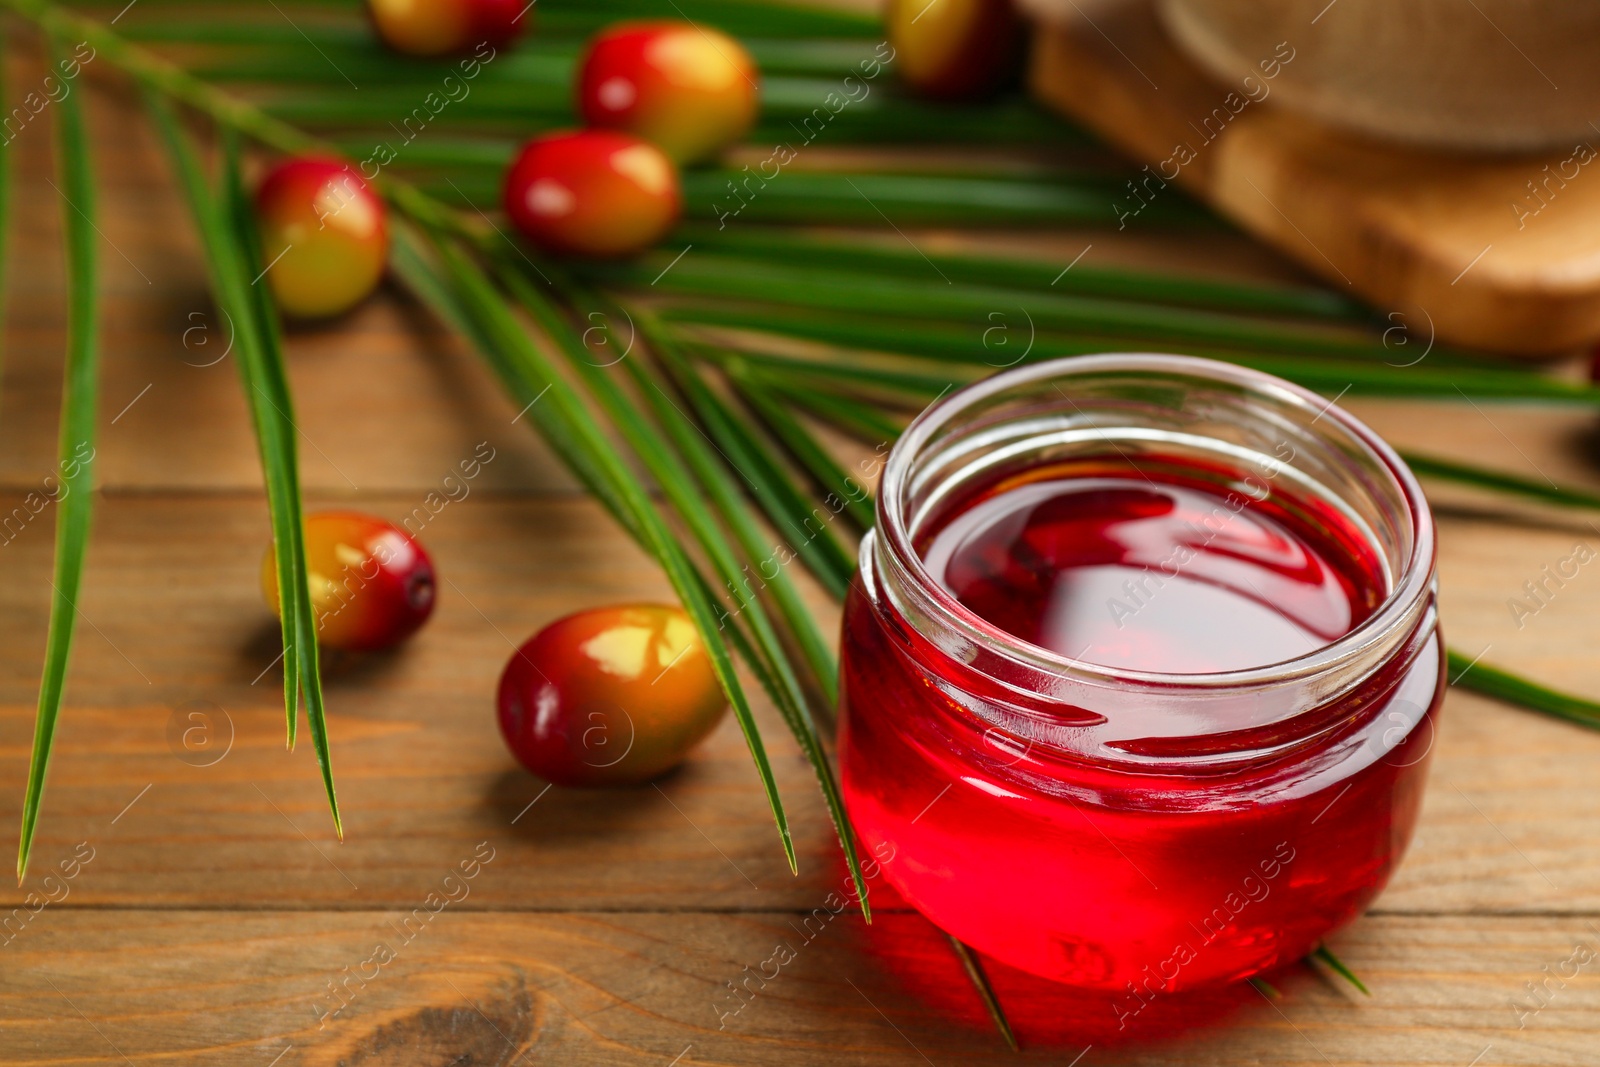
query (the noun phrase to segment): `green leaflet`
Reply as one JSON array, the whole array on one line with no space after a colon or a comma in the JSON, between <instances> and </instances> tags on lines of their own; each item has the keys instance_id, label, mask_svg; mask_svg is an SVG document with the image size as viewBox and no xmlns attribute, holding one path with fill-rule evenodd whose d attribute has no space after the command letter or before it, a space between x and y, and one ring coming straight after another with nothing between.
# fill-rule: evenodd
<instances>
[{"instance_id":1,"label":"green leaflet","mask_svg":"<svg viewBox=\"0 0 1600 1067\"><path fill-rule=\"evenodd\" d=\"M302 507L298 478L297 433L274 309L255 265L259 262L253 214L239 178L239 150L236 133L224 131L225 163L221 192L213 196L196 155L175 114L162 97L152 94L147 99L187 195L206 251L213 290L221 310L233 324L238 362L260 449L272 527L282 629L287 737L291 749L295 741L299 697L304 698L308 723L337 835L344 836L333 779L320 674L316 619L308 587Z\"/></svg>"},{"instance_id":2,"label":"green leaflet","mask_svg":"<svg viewBox=\"0 0 1600 1067\"><path fill-rule=\"evenodd\" d=\"M1587 509L1600 509L1600 494L1578 490L1563 489L1546 482L1407 451L1401 455L1416 474L1568 507Z\"/></svg>"},{"instance_id":3,"label":"green leaflet","mask_svg":"<svg viewBox=\"0 0 1600 1067\"><path fill-rule=\"evenodd\" d=\"M1593 729L1600 729L1600 702L1562 692L1526 679L1452 649L1447 652L1447 664L1453 686L1472 691Z\"/></svg>"},{"instance_id":4,"label":"green leaflet","mask_svg":"<svg viewBox=\"0 0 1600 1067\"><path fill-rule=\"evenodd\" d=\"M808 430L786 410L775 395L755 376L731 366L730 373L738 387L740 394L820 487L842 502L845 511L863 532L874 526L875 516L869 496L859 482L851 489L852 479Z\"/></svg>"},{"instance_id":5,"label":"green leaflet","mask_svg":"<svg viewBox=\"0 0 1600 1067\"><path fill-rule=\"evenodd\" d=\"M436 270L439 276L418 287L419 296L449 299L452 305L441 310L450 318L475 322L474 335L496 350L483 352L497 371L513 381L515 394L535 396L527 416L558 452L603 486L602 499L618 509L625 526L659 562L704 641L715 672L732 705L763 784L792 871L797 867L790 829L764 745L726 645L719 639L719 606L640 483L588 411L576 390L556 371L513 314L510 307L475 262L448 237L439 246L440 267L433 268L413 250L398 262L404 276ZM571 349L570 331L543 297L530 289L525 295L537 322L555 341Z\"/></svg>"},{"instance_id":6,"label":"green leaflet","mask_svg":"<svg viewBox=\"0 0 1600 1067\"><path fill-rule=\"evenodd\" d=\"M724 535L718 517L731 528L758 571L766 547L726 468L716 462L702 440L645 367L647 356L621 357L667 432L663 434L637 410L630 398L602 367L590 361L583 339L563 320L552 316L531 281L519 271L503 270L501 275L506 286L558 340L576 372L689 528L738 605L730 634L736 635L741 621L752 631L755 647L746 657L804 751L821 788L864 912L870 921L866 886L839 790L820 737L809 698L757 592L750 585L749 571ZM780 568L770 583L776 604L795 638L806 653L830 708L837 700L836 665L822 641L815 622ZM562 282L569 301L592 304L591 299ZM654 337L646 311L638 316L646 337ZM701 502L702 489L716 506L716 515ZM608 347L624 340L610 336ZM602 322L616 321L602 311Z\"/></svg>"},{"instance_id":7,"label":"green leaflet","mask_svg":"<svg viewBox=\"0 0 1600 1067\"><path fill-rule=\"evenodd\" d=\"M52 600L30 766L23 807L17 870L19 885L24 877L34 837L55 730L64 696L65 678L71 651L93 505L93 462L95 451L100 356L94 187L80 92L67 93L56 105L57 160L66 242L69 300L67 351L59 435L60 489L57 495L56 536ZM49 38L52 63L62 57L58 39Z\"/></svg>"}]
</instances>

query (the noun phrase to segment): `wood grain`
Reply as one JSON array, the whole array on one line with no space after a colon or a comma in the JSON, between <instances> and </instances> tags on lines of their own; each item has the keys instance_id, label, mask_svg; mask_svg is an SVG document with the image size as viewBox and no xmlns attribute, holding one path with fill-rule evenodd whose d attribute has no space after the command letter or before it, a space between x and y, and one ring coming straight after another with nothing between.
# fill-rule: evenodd
<instances>
[{"instance_id":1,"label":"wood grain","mask_svg":"<svg viewBox=\"0 0 1600 1067\"><path fill-rule=\"evenodd\" d=\"M407 647L389 657L333 659L328 671L334 759L348 831L344 845L335 845L309 751L285 755L274 624L260 600L258 568L267 533L264 506L251 496L109 493L101 500L80 636L37 848L48 863L82 840L112 839L76 898L97 905L199 906L217 900L263 907L356 907L401 904L428 873L538 799L535 812L505 844L509 871L472 906L539 908L757 908L800 905L832 885L838 871L829 828L803 760L769 707L759 709L797 825L802 877L789 876L740 735L729 720L682 770L653 787L618 791L551 790L515 769L492 717L492 690L512 646L555 617L589 603L670 596L651 564L587 500L472 496L443 510L422 532L444 580L436 617ZM1600 736L1467 695L1453 694L1446 709L1417 847L1378 907L1388 911L1556 912L1600 907L1600 858L1588 844L1600 815L1600 796L1579 787L1600 754ZM1532 574L1595 532L1542 527L1514 531L1499 519L1446 517L1441 544L1445 626L1458 646L1571 687L1596 689L1590 651L1600 639L1600 572L1585 572L1520 630L1505 603ZM33 639L0 645L0 775L21 781L31 735L33 678L46 617L49 529L30 528L0 550L11 579L0 591L2 616ZM399 519L412 501L366 495L362 507ZM0 826L16 817L17 791L0 791Z\"/></svg>"},{"instance_id":2,"label":"wood grain","mask_svg":"<svg viewBox=\"0 0 1600 1067\"><path fill-rule=\"evenodd\" d=\"M226 356L232 329L210 302L200 252L188 211L174 195L169 169L136 97L116 79L105 79L113 92L92 92L89 111L93 150L100 171L98 224L105 323L98 480L111 487L257 490L261 484L258 456L234 361ZM575 484L527 427L476 356L404 298L370 302L334 323L291 327L289 341L303 483L308 489L340 494L433 487L485 439L500 449L501 459L484 472L483 485L503 491L574 490ZM51 132L43 115L11 142L17 169L7 293L4 390L0 390L0 485L35 488L56 464L56 429L65 306L60 219L64 204L52 183ZM42 76L30 63L14 74L15 92Z\"/></svg>"},{"instance_id":3,"label":"wood grain","mask_svg":"<svg viewBox=\"0 0 1600 1067\"><path fill-rule=\"evenodd\" d=\"M740 914L469 912L448 904L404 927L405 911L312 912L44 910L10 945L10 965L0 978L9 1063L39 1066L96 1062L237 1065L374 1065L557 1063L642 1064L1006 1064L1019 1060L988 1034L981 1009L941 935L916 915L885 915L868 927L848 912L827 920L789 911ZM1014 1019L1027 1062L1166 1065L1313 1064L1445 1067L1591 1063L1600 988L1586 973L1555 992L1543 1011L1517 1015L1525 984L1600 937L1588 919L1371 918L1336 944L1343 958L1367 977L1374 996L1362 999L1296 965L1267 976L1283 996L1271 1003L1249 985L1154 1001L1122 1031L1111 1005L996 966L993 978ZM508 873L497 856L452 890L467 900ZM438 879L416 886L417 909Z\"/></svg>"},{"instance_id":4,"label":"wood grain","mask_svg":"<svg viewBox=\"0 0 1600 1067\"><path fill-rule=\"evenodd\" d=\"M1585 181L1585 164L1570 162L1578 146L1538 154L1481 156L1400 147L1343 132L1271 104L1271 80L1228 86L1211 80L1174 46L1157 23L1152 0L1097 0L1065 9L1039 27L1030 70L1035 94L1151 166L1144 188L1118 204L1136 226L1139 207L1173 181L1338 288L1360 294L1385 312L1398 312L1414 325L1430 321L1442 340L1516 353L1556 353L1600 339L1600 182ZM1289 39L1281 56L1261 56L1272 63L1292 54L1296 39ZM1558 178L1545 188L1547 165Z\"/></svg>"},{"instance_id":5,"label":"wood grain","mask_svg":"<svg viewBox=\"0 0 1600 1067\"><path fill-rule=\"evenodd\" d=\"M143 125L121 95L96 90L90 104L103 180L107 316L100 497L66 706L29 885L0 895L0 1063L17 1064L359 1065L705 1063L1010 1063L939 934L880 887L873 927L844 912L813 939L798 932L845 882L810 774L769 707L757 708L793 818L802 873L790 876L737 730L727 722L659 790L551 791L513 766L490 716L490 693L511 645L551 618L601 602L667 596L662 577L572 485L467 353L392 292L340 324L295 332L289 342L311 506L351 505L402 520L480 440L497 450L468 496L428 516L420 531L446 580L435 619L400 653L328 664L333 756L350 838L334 843L309 750L285 754L274 628L256 586L268 529L256 459L233 369L185 331L209 321L192 237ZM1434 771L1415 848L1377 908L1334 942L1376 994L1365 1001L1297 966L1271 976L1276 1003L1243 986L1152 1007L1127 1038L1109 1006L995 966L995 981L1032 1061L1065 1064L1555 1064L1591 1062L1600 992L1585 969L1519 1028L1515 1000L1582 941L1600 943L1599 799L1590 787L1600 736L1454 692L1434 743ZM18 139L19 177L0 426L0 822L16 826L44 633L52 512L4 524L53 464L63 301L47 128ZM1444 625L1455 644L1575 689L1600 693L1598 579L1587 569L1520 629L1505 604L1542 565L1599 533L1585 523L1449 490L1440 491ZM1544 407L1364 402L1352 406L1398 444L1596 487L1592 416ZM1006 248L1062 267L1092 243L1094 259L1259 277L1300 278L1299 268L1230 234L1177 238L1134 232L981 235L909 231L922 248ZM794 938L797 958L732 1017L729 991ZM443 880L485 842L495 851L464 894ZM352 979L381 943L396 951L371 979ZM438 892L461 895L424 924L412 915ZM835 610L808 585L806 593L831 628ZM351 983L335 1016L328 983Z\"/></svg>"}]
</instances>

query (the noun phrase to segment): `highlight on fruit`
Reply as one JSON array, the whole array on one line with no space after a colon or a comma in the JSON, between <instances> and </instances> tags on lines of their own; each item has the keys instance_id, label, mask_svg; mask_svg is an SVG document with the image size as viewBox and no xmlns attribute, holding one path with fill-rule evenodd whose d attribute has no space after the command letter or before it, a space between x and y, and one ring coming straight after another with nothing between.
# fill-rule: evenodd
<instances>
[{"instance_id":1,"label":"highlight on fruit","mask_svg":"<svg viewBox=\"0 0 1600 1067\"><path fill-rule=\"evenodd\" d=\"M711 159L744 136L755 120L759 101L757 64L739 42L719 31L680 20L626 21L604 30L592 41L578 71L577 98L579 113L589 126L623 130L653 142L681 165Z\"/></svg>"},{"instance_id":2,"label":"highlight on fruit","mask_svg":"<svg viewBox=\"0 0 1600 1067\"><path fill-rule=\"evenodd\" d=\"M498 722L509 749L525 768L547 781L566 786L601 786L645 782L672 770L721 720L728 705L706 650L691 620L679 607L656 604L629 604L587 610L559 619L539 631L511 655L500 680L497 702Z\"/></svg>"},{"instance_id":3,"label":"highlight on fruit","mask_svg":"<svg viewBox=\"0 0 1600 1067\"><path fill-rule=\"evenodd\" d=\"M539 249L556 254L602 258L626 256L643 251L658 242L678 221L683 207L677 167L658 147L633 135L613 130L587 130L544 135L529 142L514 159L506 175L503 194L506 213L520 232Z\"/></svg>"},{"instance_id":4,"label":"highlight on fruit","mask_svg":"<svg viewBox=\"0 0 1600 1067\"><path fill-rule=\"evenodd\" d=\"M371 295L383 277L389 244L387 207L353 167L343 161L317 157L295 157L280 162L268 172L257 189L256 208L265 278L284 315L304 319L326 318L346 312Z\"/></svg>"}]
</instances>

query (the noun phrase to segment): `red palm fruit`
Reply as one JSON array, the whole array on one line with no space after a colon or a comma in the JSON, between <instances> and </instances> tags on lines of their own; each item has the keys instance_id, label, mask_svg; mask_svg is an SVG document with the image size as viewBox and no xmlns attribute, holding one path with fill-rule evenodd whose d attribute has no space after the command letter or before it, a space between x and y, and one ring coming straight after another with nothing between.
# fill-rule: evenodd
<instances>
[{"instance_id":1,"label":"red palm fruit","mask_svg":"<svg viewBox=\"0 0 1600 1067\"><path fill-rule=\"evenodd\" d=\"M381 281L388 250L388 230L385 205L348 163L323 158L289 158L270 171L257 189L256 207L266 278L284 314L298 318L321 318L345 312L369 295Z\"/></svg>"},{"instance_id":2,"label":"red palm fruit","mask_svg":"<svg viewBox=\"0 0 1600 1067\"><path fill-rule=\"evenodd\" d=\"M622 129L655 143L681 164L709 159L743 136L753 123L758 108L757 70L754 62L740 43L721 32L679 20L622 22L605 30L593 40L579 70L577 94L580 113L589 126Z\"/></svg>"},{"instance_id":3,"label":"red palm fruit","mask_svg":"<svg viewBox=\"0 0 1600 1067\"><path fill-rule=\"evenodd\" d=\"M367 0L368 12L379 35L391 48L407 55L429 57L461 53L485 44L496 50L510 43L524 30L526 12L534 6L526 0Z\"/></svg>"},{"instance_id":4,"label":"red palm fruit","mask_svg":"<svg viewBox=\"0 0 1600 1067\"><path fill-rule=\"evenodd\" d=\"M562 618L540 630L511 657L500 680L497 704L499 725L513 755L534 774L563 786L594 786L643 782L671 769L718 724L727 706L705 649L689 617L675 606L643 604L591 609Z\"/></svg>"},{"instance_id":5,"label":"red palm fruit","mask_svg":"<svg viewBox=\"0 0 1600 1067\"><path fill-rule=\"evenodd\" d=\"M504 186L504 207L516 227L537 246L552 253L602 257L623 256L638 252L657 242L678 220L683 202L676 167L656 146L625 133L600 129L548 134L529 142L511 164Z\"/></svg>"},{"instance_id":6,"label":"red palm fruit","mask_svg":"<svg viewBox=\"0 0 1600 1067\"><path fill-rule=\"evenodd\" d=\"M896 53L894 61L901 77L917 94L934 99L955 101L979 99L995 92L1016 74L1020 61L1023 39L1023 25L1012 0L889 0L885 13L887 36Z\"/></svg>"},{"instance_id":7,"label":"red palm fruit","mask_svg":"<svg viewBox=\"0 0 1600 1067\"><path fill-rule=\"evenodd\" d=\"M318 640L323 647L347 650L377 650L395 645L415 632L432 613L436 595L434 568L424 548L403 529L379 518L354 512L335 511L308 515L305 520L305 544L310 594L318 623ZM266 602L275 612L280 610L274 551L269 547L262 562L261 581Z\"/></svg>"}]
</instances>

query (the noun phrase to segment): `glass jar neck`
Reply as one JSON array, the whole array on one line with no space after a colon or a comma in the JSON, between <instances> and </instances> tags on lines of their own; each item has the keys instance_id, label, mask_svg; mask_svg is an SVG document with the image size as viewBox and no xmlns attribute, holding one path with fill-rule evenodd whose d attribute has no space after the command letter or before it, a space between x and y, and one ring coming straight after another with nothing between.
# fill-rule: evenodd
<instances>
[{"instance_id":1,"label":"glass jar neck","mask_svg":"<svg viewBox=\"0 0 1600 1067\"><path fill-rule=\"evenodd\" d=\"M1063 359L1009 371L952 395L920 415L893 447L878 498L877 528L861 544L864 591L910 652L947 681L953 693L976 694L990 725L1028 740L1080 752L1135 751L1143 758L1207 758L1296 743L1329 729L1330 708L1398 662L1410 662L1433 632L1434 548L1433 523L1416 480L1394 452L1351 415L1296 386L1234 365L1174 355L1109 355ZM1242 670L1184 674L1108 667L1022 641L967 609L928 571L917 546L928 525L974 484L1011 472L1109 454L1132 466L1180 463L1209 472L1216 496L1244 505L1276 498L1316 502L1360 532L1378 563L1386 594L1374 612L1346 635L1299 658Z\"/></svg>"}]
</instances>

